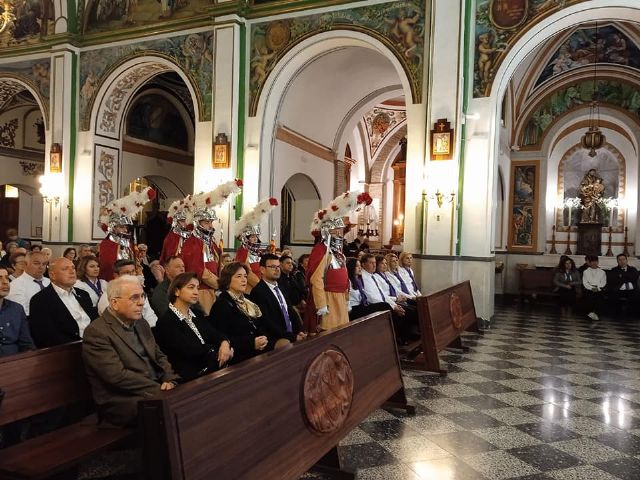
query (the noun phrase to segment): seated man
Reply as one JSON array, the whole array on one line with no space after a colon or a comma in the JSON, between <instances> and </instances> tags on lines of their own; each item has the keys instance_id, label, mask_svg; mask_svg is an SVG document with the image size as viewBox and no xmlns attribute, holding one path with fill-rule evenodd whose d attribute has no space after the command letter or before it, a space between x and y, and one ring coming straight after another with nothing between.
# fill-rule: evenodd
<instances>
[{"instance_id":1,"label":"seated man","mask_svg":"<svg viewBox=\"0 0 640 480\"><path fill-rule=\"evenodd\" d=\"M598 265L598 257L593 255L589 255L585 257L589 266L584 272L582 277L583 281L585 306L588 312L588 317L594 321L598 321L602 303L603 291L606 285L606 274Z\"/></svg>"},{"instance_id":2,"label":"seated man","mask_svg":"<svg viewBox=\"0 0 640 480\"><path fill-rule=\"evenodd\" d=\"M36 349L31 336L26 316L22 307L18 304L6 298L10 290L9 274L5 268L0 268L0 356L12 355L24 351Z\"/></svg>"},{"instance_id":3,"label":"seated man","mask_svg":"<svg viewBox=\"0 0 640 480\"><path fill-rule=\"evenodd\" d=\"M30 312L29 321L34 341L39 349L81 340L84 331L91 321L98 317L97 311L88 293L74 287L77 280L75 267L72 261L64 257L51 260L49 269L51 284L43 290L34 295L30 302Z\"/></svg>"},{"instance_id":4,"label":"seated man","mask_svg":"<svg viewBox=\"0 0 640 480\"><path fill-rule=\"evenodd\" d=\"M113 274L113 278L117 278L124 275L135 276L136 266L134 260L127 260L123 259L115 262L112 268ZM143 309L143 317L152 328L156 325L158 317L151 307L145 293ZM99 316L105 311L109 304L108 298L106 292L101 296L97 306Z\"/></svg>"},{"instance_id":5,"label":"seated man","mask_svg":"<svg viewBox=\"0 0 640 480\"><path fill-rule=\"evenodd\" d=\"M280 264L280 277L278 280L278 285L290 304L295 307L299 308L305 297L305 285L299 281L299 277L294 276L293 272L295 267L293 260L290 256L283 255L279 258Z\"/></svg>"},{"instance_id":6,"label":"seated man","mask_svg":"<svg viewBox=\"0 0 640 480\"><path fill-rule=\"evenodd\" d=\"M27 263L24 273L15 280L11 282L10 293L8 299L20 304L23 308L27 317L30 315L29 306L32 297L37 293L49 286L51 280L43 277L46 266L46 262L45 255L40 252L33 252L26 255Z\"/></svg>"},{"instance_id":7,"label":"seated man","mask_svg":"<svg viewBox=\"0 0 640 480\"><path fill-rule=\"evenodd\" d=\"M88 377L98 409L100 423L123 427L135 424L137 416L137 405L139 400L146 399L175 387L178 379L166 357L157 346L149 325L142 317L145 295L137 277L122 275L108 283L107 292L109 306L101 316L85 329L83 341L83 357Z\"/></svg>"},{"instance_id":8,"label":"seated man","mask_svg":"<svg viewBox=\"0 0 640 480\"><path fill-rule=\"evenodd\" d=\"M260 262L261 279L251 292L250 299L259 306L262 313L262 324L269 341L268 348L274 348L292 342L304 339L306 335L302 330L301 322L297 314L286 299L278 285L278 280L281 274L280 262L277 256L273 254L266 254L261 257Z\"/></svg>"},{"instance_id":9,"label":"seated man","mask_svg":"<svg viewBox=\"0 0 640 480\"><path fill-rule=\"evenodd\" d=\"M183 260L178 256L171 256L165 261L164 270L165 271L164 280L157 285L151 297L150 302L152 308L158 317L162 317L169 307L168 287L173 280L179 275L186 272Z\"/></svg>"},{"instance_id":10,"label":"seated man","mask_svg":"<svg viewBox=\"0 0 640 480\"><path fill-rule=\"evenodd\" d=\"M637 285L639 274L638 270L632 266L628 265L628 258L624 253L617 255L617 266L611 269L607 277L607 289L618 299L625 298L634 302L637 297Z\"/></svg>"}]
</instances>

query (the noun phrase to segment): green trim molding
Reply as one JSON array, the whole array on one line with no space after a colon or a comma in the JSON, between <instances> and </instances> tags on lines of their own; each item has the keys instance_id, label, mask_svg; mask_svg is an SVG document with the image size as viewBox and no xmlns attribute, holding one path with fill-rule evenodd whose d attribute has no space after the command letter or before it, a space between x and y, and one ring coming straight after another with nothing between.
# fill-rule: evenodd
<instances>
[{"instance_id":1,"label":"green trim molding","mask_svg":"<svg viewBox=\"0 0 640 480\"><path fill-rule=\"evenodd\" d=\"M68 241L73 241L74 231L73 219L74 209L75 165L77 150L77 127L78 115L77 106L78 76L78 54L71 52L71 102L70 125L69 165L68 221Z\"/></svg>"}]
</instances>

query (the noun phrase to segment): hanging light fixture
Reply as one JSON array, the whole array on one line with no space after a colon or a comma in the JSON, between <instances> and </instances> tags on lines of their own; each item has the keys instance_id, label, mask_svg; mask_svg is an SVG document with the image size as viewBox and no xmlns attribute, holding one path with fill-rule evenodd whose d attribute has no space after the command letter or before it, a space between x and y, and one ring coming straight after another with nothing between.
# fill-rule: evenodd
<instances>
[{"instance_id":1,"label":"hanging light fixture","mask_svg":"<svg viewBox=\"0 0 640 480\"><path fill-rule=\"evenodd\" d=\"M597 153L596 150L602 147L606 139L599 128L599 107L597 89L598 46L598 25L596 21L595 46L594 73L593 80L593 87L592 102L590 107L589 122L589 127L581 139L581 143L584 148L589 150L588 156L595 157Z\"/></svg>"}]
</instances>

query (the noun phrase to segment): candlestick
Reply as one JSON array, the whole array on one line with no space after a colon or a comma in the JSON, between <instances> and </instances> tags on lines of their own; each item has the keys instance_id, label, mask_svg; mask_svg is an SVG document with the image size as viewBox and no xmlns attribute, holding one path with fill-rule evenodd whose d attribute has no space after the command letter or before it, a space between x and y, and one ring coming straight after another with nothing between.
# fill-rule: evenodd
<instances>
[{"instance_id":1,"label":"candlestick","mask_svg":"<svg viewBox=\"0 0 640 480\"><path fill-rule=\"evenodd\" d=\"M569 226L569 228L567 231L567 247L564 253L566 255L572 255L572 252L570 247L571 243L570 232L571 234L570 228Z\"/></svg>"},{"instance_id":2,"label":"candlestick","mask_svg":"<svg viewBox=\"0 0 640 480\"><path fill-rule=\"evenodd\" d=\"M628 257L629 257L628 244L628 227L625 226L624 233L625 231L624 240L624 245L623 254Z\"/></svg>"},{"instance_id":3,"label":"candlestick","mask_svg":"<svg viewBox=\"0 0 640 480\"><path fill-rule=\"evenodd\" d=\"M555 254L559 253L556 251L556 235L555 237L556 226L554 225L552 225L552 237L551 248L549 253L551 254Z\"/></svg>"},{"instance_id":4,"label":"candlestick","mask_svg":"<svg viewBox=\"0 0 640 480\"><path fill-rule=\"evenodd\" d=\"M608 249L605 255L605 256L612 257L614 256L612 250L612 228L613 227L609 226L608 233Z\"/></svg>"}]
</instances>

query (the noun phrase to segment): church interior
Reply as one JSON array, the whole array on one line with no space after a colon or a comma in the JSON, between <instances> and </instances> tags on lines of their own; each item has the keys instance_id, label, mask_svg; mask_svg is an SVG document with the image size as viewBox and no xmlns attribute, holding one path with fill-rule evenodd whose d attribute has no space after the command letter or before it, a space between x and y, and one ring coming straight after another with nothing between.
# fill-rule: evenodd
<instances>
[{"instance_id":1,"label":"church interior","mask_svg":"<svg viewBox=\"0 0 640 480\"><path fill-rule=\"evenodd\" d=\"M196 431L180 384L169 401L143 403L137 414L150 433L150 453L171 459L155 464L132 440L76 462L53 479L216 478L439 480L512 479L636 479L640 468L640 327L636 300L637 280L622 283L622 306L581 307L594 300L588 291L566 310L554 276L567 259L590 270L588 255L608 274L615 268L638 268L640 149L640 1L629 0L0 0L0 249L4 255L12 229L21 240L49 248L54 258L85 245L96 246L108 238L101 220L116 199L152 189L156 194L130 219L131 244L146 244L148 260L161 260L164 238L171 230L172 204L234 181L242 187L216 206L213 224L216 246L233 256L242 246L238 221L266 198L278 206L258 220L261 242L298 260L318 243L308 229L316 214L345 192L366 192L371 200L345 214L344 246L365 243L374 255L412 254L418 305L423 367L392 336L398 325L380 320L380 332L392 331L388 345L358 322L273 353L273 364L285 365L288 353L304 366L325 347L342 351L331 367L351 379L348 413L315 426L286 427L297 413L261 405L288 394L296 410L300 387L295 372L278 390L278 380L264 384L268 395L245 406L232 381L242 382L246 396L260 395L250 387L277 376L267 362L233 366L207 390L198 378L190 390L230 413L226 419L217 412L187 440L156 425L170 425L176 431ZM22 418L19 413L2 413L11 396L0 375L0 446L3 426ZM222 436L216 425L242 425L212 451L200 450L197 441ZM17 476L0 448L0 478L41 478L30 472ZM359 331L389 347L388 358L363 347ZM439 314L458 332L441 346ZM462 284L470 289L449 294L446 306L437 303L439 292ZM275 437L291 454L263 446ZM352 476L325 466L332 456ZM456 324L471 315L475 325Z\"/></svg>"}]
</instances>

